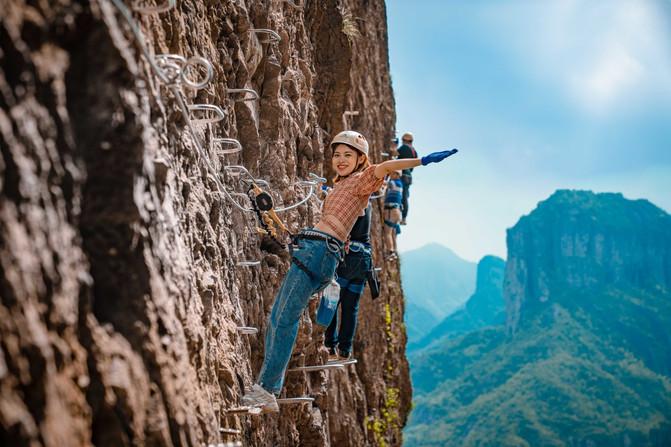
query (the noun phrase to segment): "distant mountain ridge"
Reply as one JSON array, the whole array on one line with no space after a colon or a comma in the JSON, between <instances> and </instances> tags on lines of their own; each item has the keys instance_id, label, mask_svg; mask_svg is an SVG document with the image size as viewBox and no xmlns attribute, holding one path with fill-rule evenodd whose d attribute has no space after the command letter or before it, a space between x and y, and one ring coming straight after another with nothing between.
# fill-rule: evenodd
<instances>
[{"instance_id":1,"label":"distant mountain ridge","mask_svg":"<svg viewBox=\"0 0 671 447\"><path fill-rule=\"evenodd\" d=\"M622 195L559 190L508 231L508 258L505 270L504 291L507 313L506 324L476 330L456 338L446 338L413 354L411 371L416 405L404 434L405 446L463 446L486 445L517 446L671 446L671 292L671 216L649 202L626 200Z\"/></svg>"},{"instance_id":2,"label":"distant mountain ridge","mask_svg":"<svg viewBox=\"0 0 671 447\"><path fill-rule=\"evenodd\" d=\"M505 261L495 256L484 256L478 264L477 269L477 278L475 292L469 299L464 306L448 316L419 341L408 345L407 351L412 352L424 348L433 343L441 343L444 337L452 338L457 336L480 328L505 322L505 307L502 290Z\"/></svg>"},{"instance_id":3,"label":"distant mountain ridge","mask_svg":"<svg viewBox=\"0 0 671 447\"><path fill-rule=\"evenodd\" d=\"M462 259L447 247L434 243L401 254L401 269L402 281L406 303L405 321L409 342L416 342L449 314L464 304L474 289L476 273L476 264Z\"/></svg>"}]
</instances>

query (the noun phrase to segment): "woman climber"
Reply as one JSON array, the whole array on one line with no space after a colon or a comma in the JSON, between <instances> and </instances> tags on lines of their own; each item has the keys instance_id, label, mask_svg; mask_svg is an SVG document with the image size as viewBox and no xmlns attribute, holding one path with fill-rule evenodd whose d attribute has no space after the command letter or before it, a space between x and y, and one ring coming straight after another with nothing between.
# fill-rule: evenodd
<instances>
[{"instance_id":1,"label":"woman climber","mask_svg":"<svg viewBox=\"0 0 671 447\"><path fill-rule=\"evenodd\" d=\"M297 246L294 250L290 267L275 298L266 332L264 360L257 382L242 398L243 405L259 407L266 413L280 411L275 397L280 393L297 334L300 316L308 303L310 296L325 288L333 278L337 265L343 259L344 244L357 218L368 205L370 195L382 186L385 176L394 170L412 168L438 162L453 154L457 150L436 152L421 158L386 161L376 165L370 165L368 157L368 143L364 136L354 131L344 131L335 136L331 144L333 151L332 166L337 175L332 190L324 201L321 218L314 228L303 229L295 238Z\"/></svg>"}]
</instances>

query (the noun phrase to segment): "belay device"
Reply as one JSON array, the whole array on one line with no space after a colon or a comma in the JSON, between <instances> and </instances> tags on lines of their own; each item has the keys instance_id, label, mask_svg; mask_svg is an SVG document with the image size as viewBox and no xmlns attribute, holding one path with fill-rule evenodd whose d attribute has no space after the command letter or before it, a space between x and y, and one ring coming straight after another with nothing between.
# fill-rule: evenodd
<instances>
[{"instance_id":1,"label":"belay device","mask_svg":"<svg viewBox=\"0 0 671 447\"><path fill-rule=\"evenodd\" d=\"M248 191L249 196L254 210L261 226L256 228L258 233L267 235L275 242L284 248L286 244L282 243L279 239L278 232L278 228L288 233L289 231L275 211L273 201L271 196L254 183L252 183Z\"/></svg>"}]
</instances>

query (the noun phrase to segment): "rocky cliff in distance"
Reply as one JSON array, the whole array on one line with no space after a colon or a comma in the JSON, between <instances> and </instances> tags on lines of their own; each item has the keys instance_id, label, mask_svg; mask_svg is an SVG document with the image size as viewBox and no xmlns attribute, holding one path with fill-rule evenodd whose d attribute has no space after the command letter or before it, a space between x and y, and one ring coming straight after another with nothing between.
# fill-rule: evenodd
<instances>
[{"instance_id":1,"label":"rocky cliff in distance","mask_svg":"<svg viewBox=\"0 0 671 447\"><path fill-rule=\"evenodd\" d=\"M482 258L477 266L477 275L475 291L462 308L455 311L437 325L425 336L417 342L408 344L408 352L420 350L434 343L441 343L443 338L452 338L488 326L499 325L505 321L505 308L502 289L505 261L495 256L488 255Z\"/></svg>"},{"instance_id":2,"label":"rocky cliff in distance","mask_svg":"<svg viewBox=\"0 0 671 447\"><path fill-rule=\"evenodd\" d=\"M671 345L668 329L671 325L671 262L671 216L646 200L627 200L620 194L596 194L589 191L557 191L509 230L503 295L508 299L508 324L483 328L429 346L411 356L415 397L413 412L404 436L407 447L500 445L505 446L636 446L665 447L671 444Z\"/></svg>"},{"instance_id":3,"label":"rocky cliff in distance","mask_svg":"<svg viewBox=\"0 0 671 447\"><path fill-rule=\"evenodd\" d=\"M552 295L568 287L587 290L607 284L616 287L649 288L655 290L671 290L671 216L646 200L627 201L620 194L612 193L595 194L587 191L559 190L546 200L540 203L534 213L524 217L507 233L507 244L510 257L506 265L506 282L504 286L507 309L507 324L509 331L514 332L525 313L545 308Z\"/></svg>"},{"instance_id":4,"label":"rocky cliff in distance","mask_svg":"<svg viewBox=\"0 0 671 447\"><path fill-rule=\"evenodd\" d=\"M404 291L407 301L405 319L409 344L415 343L425 336L447 316L463 305L473 292L476 278L477 264L464 260L448 248L435 243L433 243L401 254L401 272Z\"/></svg>"},{"instance_id":5,"label":"rocky cliff in distance","mask_svg":"<svg viewBox=\"0 0 671 447\"><path fill-rule=\"evenodd\" d=\"M199 153L173 93L157 79L127 23L112 1L32 3L8 0L1 1L0 52L0 348L0 444L46 446L202 445L239 439L245 445L399 445L411 398L403 324L403 300L397 263L383 265L382 297L374 302L366 296L362 300L355 354L360 363L341 372L291 373L284 391L287 397L314 396L314 405L283 406L281 414L258 417L227 414L256 376L262 361L264 324L280 280L289 265L286 254L256 234L253 214L241 211L223 198L206 166L210 162L228 191L245 192L238 178L225 172L225 165L244 165L254 176L267 180L279 205L295 204L306 192L295 183L313 173L328 174L328 140L346 125L364 132L371 142L373 161L380 161L395 120L387 54L385 4L380 0L306 1L302 9L280 0L213 2L178 0L176 8L160 14L133 15L151 52L205 57L212 62L215 80L202 90L181 89L187 102L221 105L225 119L211 126L196 126L196 137L205 143L206 156ZM312 322L313 306L302 321L292 366L324 363L327 353L320 348L321 332ZM292 231L314 223L320 204L314 199L281 215ZM211 141L216 137L236 138L244 146L240 154L226 154ZM260 93L257 101L234 102L225 89L250 88ZM382 259L380 204L376 202L373 228L376 259ZM237 326L257 326L260 335L242 335ZM279 43L253 29L271 29L281 36ZM239 437L220 434L220 428L241 429ZM237 264L248 260L262 261L257 268ZM344 122L343 112L358 112Z\"/></svg>"}]
</instances>

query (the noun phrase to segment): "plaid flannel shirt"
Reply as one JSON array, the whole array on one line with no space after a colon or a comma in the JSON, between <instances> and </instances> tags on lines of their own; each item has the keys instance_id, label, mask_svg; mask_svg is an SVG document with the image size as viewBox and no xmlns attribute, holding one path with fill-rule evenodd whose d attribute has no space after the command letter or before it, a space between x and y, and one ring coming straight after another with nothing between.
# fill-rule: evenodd
<instances>
[{"instance_id":1,"label":"plaid flannel shirt","mask_svg":"<svg viewBox=\"0 0 671 447\"><path fill-rule=\"evenodd\" d=\"M367 206L371 194L381 188L385 179L378 179L374 174L376 165L372 165L363 171L350 176L336 184L325 200L320 221L328 226L339 240L346 241L351 230L358 217Z\"/></svg>"}]
</instances>

